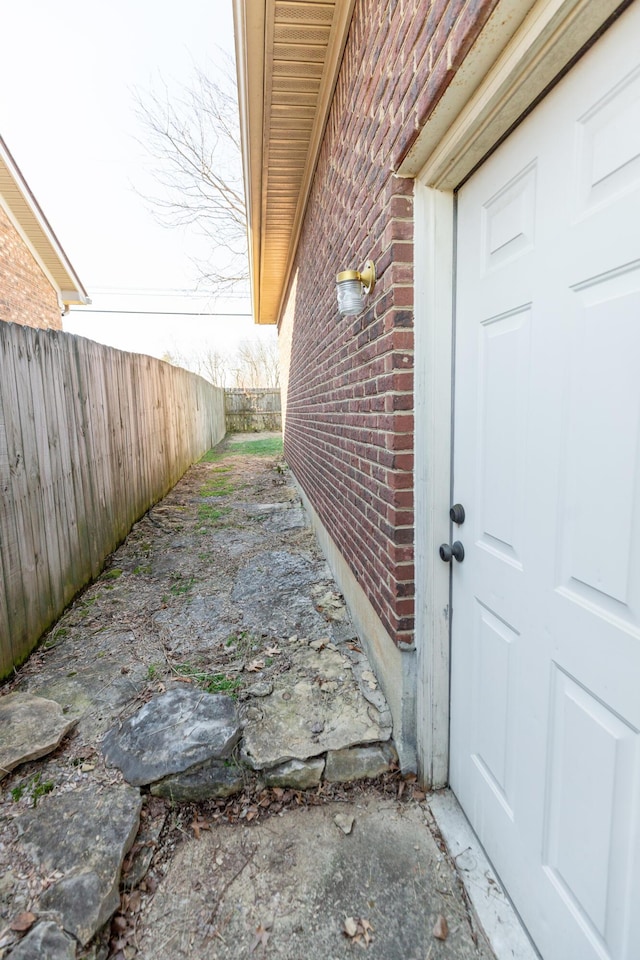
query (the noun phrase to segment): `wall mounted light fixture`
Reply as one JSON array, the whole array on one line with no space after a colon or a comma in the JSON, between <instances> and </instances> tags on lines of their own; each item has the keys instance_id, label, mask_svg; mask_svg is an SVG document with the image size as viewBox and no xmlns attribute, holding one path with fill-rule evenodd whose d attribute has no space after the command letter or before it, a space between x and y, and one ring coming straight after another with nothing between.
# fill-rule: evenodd
<instances>
[{"instance_id":1,"label":"wall mounted light fixture","mask_svg":"<svg viewBox=\"0 0 640 960\"><path fill-rule=\"evenodd\" d=\"M342 316L355 316L363 311L365 296L369 295L374 289L376 281L376 275L375 266L373 260L368 260L362 272L355 270L346 270L337 274L336 281L336 287L339 311Z\"/></svg>"}]
</instances>

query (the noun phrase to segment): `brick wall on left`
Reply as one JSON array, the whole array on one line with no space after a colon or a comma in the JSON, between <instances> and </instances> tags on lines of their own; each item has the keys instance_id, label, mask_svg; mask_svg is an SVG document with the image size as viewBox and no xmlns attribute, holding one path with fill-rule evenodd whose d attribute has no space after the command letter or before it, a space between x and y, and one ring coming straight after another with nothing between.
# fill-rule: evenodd
<instances>
[{"instance_id":1,"label":"brick wall on left","mask_svg":"<svg viewBox=\"0 0 640 960\"><path fill-rule=\"evenodd\" d=\"M15 228L0 205L0 320L43 329L62 330L61 310L56 291L20 234Z\"/></svg>"}]
</instances>

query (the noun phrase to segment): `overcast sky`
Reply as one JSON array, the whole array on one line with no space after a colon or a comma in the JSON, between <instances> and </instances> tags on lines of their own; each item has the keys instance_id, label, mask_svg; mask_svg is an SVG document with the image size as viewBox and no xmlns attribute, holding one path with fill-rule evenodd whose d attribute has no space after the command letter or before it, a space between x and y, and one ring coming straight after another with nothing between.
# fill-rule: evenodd
<instances>
[{"instance_id":1,"label":"overcast sky","mask_svg":"<svg viewBox=\"0 0 640 960\"><path fill-rule=\"evenodd\" d=\"M179 291L195 289L196 272L191 259L205 254L195 234L160 226L137 192L157 193L157 186L147 177L148 160L137 138L143 136L136 117L133 93L161 89L163 83L176 91L191 78L194 64L204 69L215 60L218 46L233 52L232 0L43 0L24 0L3 4L0 22L3 49L0 58L0 132L96 307L115 309L249 312L248 300L217 304L177 295ZM274 336L274 329L256 328L248 317L201 318L87 313L68 317L64 329L125 349L160 356L167 350L193 351L192 342L208 341L229 350L236 341L255 336Z\"/></svg>"}]
</instances>

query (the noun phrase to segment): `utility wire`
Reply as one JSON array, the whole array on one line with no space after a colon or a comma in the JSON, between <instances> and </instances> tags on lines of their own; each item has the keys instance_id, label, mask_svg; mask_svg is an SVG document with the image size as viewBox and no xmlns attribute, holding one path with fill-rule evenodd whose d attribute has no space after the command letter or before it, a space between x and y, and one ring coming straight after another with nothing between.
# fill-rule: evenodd
<instances>
[{"instance_id":1,"label":"utility wire","mask_svg":"<svg viewBox=\"0 0 640 960\"><path fill-rule=\"evenodd\" d=\"M69 310L68 314L83 314L88 313L138 315L161 315L184 316L209 317L252 317L253 313L211 312L201 312L154 310L102 309L83 307Z\"/></svg>"}]
</instances>

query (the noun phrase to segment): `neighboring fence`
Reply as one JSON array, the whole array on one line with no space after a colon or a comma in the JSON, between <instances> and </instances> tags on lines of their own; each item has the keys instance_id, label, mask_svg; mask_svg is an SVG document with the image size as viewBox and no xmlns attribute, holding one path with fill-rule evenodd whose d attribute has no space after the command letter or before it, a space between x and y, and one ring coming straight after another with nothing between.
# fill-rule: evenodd
<instances>
[{"instance_id":1,"label":"neighboring fence","mask_svg":"<svg viewBox=\"0 0 640 960\"><path fill-rule=\"evenodd\" d=\"M45 630L57 618L78 590L100 572L104 560L126 536L134 522L173 486L189 466L225 434L223 391L194 374L149 357L125 353L76 336L0 322L0 678L25 659Z\"/></svg>"},{"instance_id":2,"label":"neighboring fence","mask_svg":"<svg viewBox=\"0 0 640 960\"><path fill-rule=\"evenodd\" d=\"M282 429L281 404L280 389L259 388L248 390L240 388L225 389L226 426L227 432L242 432L277 431Z\"/></svg>"}]
</instances>

